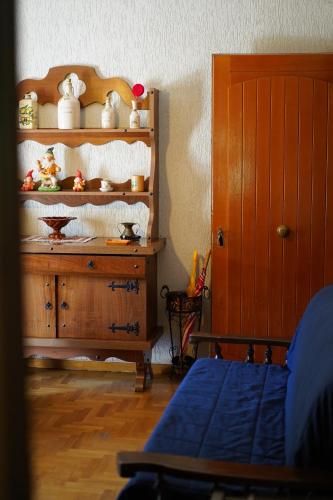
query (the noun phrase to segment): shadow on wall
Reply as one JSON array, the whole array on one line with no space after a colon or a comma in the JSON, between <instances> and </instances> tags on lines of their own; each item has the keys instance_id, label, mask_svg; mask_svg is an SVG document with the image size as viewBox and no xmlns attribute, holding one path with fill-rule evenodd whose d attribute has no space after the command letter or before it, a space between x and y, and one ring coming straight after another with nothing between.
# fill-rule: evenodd
<instances>
[{"instance_id":1,"label":"shadow on wall","mask_svg":"<svg viewBox=\"0 0 333 500\"><path fill-rule=\"evenodd\" d=\"M253 53L308 53L329 52L333 52L333 38L317 38L295 37L290 36L286 37L277 36L275 37L266 37L255 40L253 44Z\"/></svg>"},{"instance_id":2,"label":"shadow on wall","mask_svg":"<svg viewBox=\"0 0 333 500\"><path fill-rule=\"evenodd\" d=\"M159 189L160 193L160 235L167 238L166 248L159 254L158 273L158 292L165 283L172 290L181 290L187 288L194 247L198 249L199 254L204 254L210 242L210 149L206 156L202 154L200 131L196 130L201 124L204 100L202 76L199 71L189 75L186 79L179 80L160 93L159 115L160 119ZM158 307L159 324L163 325L165 334L155 348L155 361L166 361L169 345L169 330L165 308L165 301L159 298ZM208 329L210 325L210 304L205 302L202 329ZM209 124L206 141L210 146L210 123L207 119Z\"/></svg>"}]
</instances>

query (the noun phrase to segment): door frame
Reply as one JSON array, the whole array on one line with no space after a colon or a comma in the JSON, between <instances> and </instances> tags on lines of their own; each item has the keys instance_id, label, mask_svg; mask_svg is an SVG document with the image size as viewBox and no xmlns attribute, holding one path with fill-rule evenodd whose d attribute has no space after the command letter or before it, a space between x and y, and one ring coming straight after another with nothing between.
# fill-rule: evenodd
<instances>
[{"instance_id":1,"label":"door frame","mask_svg":"<svg viewBox=\"0 0 333 500\"><path fill-rule=\"evenodd\" d=\"M30 498L26 422L26 413L24 397L24 369L22 353L20 302L20 271L18 203L16 161L16 106L15 83L15 49L14 45L15 33L15 2L11 0L3 0L0 5L0 35L1 43L0 72L0 92L2 96L2 116L0 122L0 148L2 156L1 174L0 219L0 333L0 472L1 498L26 500Z\"/></svg>"}]
</instances>

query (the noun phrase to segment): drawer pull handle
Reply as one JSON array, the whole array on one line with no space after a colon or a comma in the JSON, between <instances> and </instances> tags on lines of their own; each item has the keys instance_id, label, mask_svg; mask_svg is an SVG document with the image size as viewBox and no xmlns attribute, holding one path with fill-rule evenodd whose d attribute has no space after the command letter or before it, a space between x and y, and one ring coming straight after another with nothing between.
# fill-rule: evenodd
<instances>
[{"instance_id":1,"label":"drawer pull handle","mask_svg":"<svg viewBox=\"0 0 333 500\"><path fill-rule=\"evenodd\" d=\"M95 265L93 260L89 260L87 263L88 270L89 269L94 269Z\"/></svg>"},{"instance_id":2,"label":"drawer pull handle","mask_svg":"<svg viewBox=\"0 0 333 500\"><path fill-rule=\"evenodd\" d=\"M136 322L132 324L127 323L126 325L118 325L114 323L112 323L112 325L108 328L113 332L111 333L115 333L118 331L124 331L128 333L132 333L137 336L138 336L139 332L139 322Z\"/></svg>"},{"instance_id":3,"label":"drawer pull handle","mask_svg":"<svg viewBox=\"0 0 333 500\"><path fill-rule=\"evenodd\" d=\"M60 306L61 308L61 309L65 310L69 309L69 307L68 303L67 303L64 301L63 301Z\"/></svg>"},{"instance_id":4,"label":"drawer pull handle","mask_svg":"<svg viewBox=\"0 0 333 500\"><path fill-rule=\"evenodd\" d=\"M133 268L134 266L134 269L138 269L139 267L139 265L138 264L134 264Z\"/></svg>"},{"instance_id":5,"label":"drawer pull handle","mask_svg":"<svg viewBox=\"0 0 333 500\"><path fill-rule=\"evenodd\" d=\"M138 295L139 289L139 285L138 280L128 280L126 283L122 284L117 284L115 281L111 282L111 284L107 285L110 288L114 291L118 288L119 289L124 289L128 292L136 292Z\"/></svg>"},{"instance_id":6,"label":"drawer pull handle","mask_svg":"<svg viewBox=\"0 0 333 500\"><path fill-rule=\"evenodd\" d=\"M49 302L48 301L45 305L45 309L47 310L51 310L52 308L52 304Z\"/></svg>"}]
</instances>

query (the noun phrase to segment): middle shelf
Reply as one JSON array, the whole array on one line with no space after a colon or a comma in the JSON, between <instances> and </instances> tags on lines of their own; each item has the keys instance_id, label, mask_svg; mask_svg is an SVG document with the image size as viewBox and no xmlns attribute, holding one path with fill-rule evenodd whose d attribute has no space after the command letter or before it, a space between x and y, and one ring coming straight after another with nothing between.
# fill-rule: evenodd
<instances>
[{"instance_id":1,"label":"middle shelf","mask_svg":"<svg viewBox=\"0 0 333 500\"><path fill-rule=\"evenodd\" d=\"M149 177L145 181L145 191L139 192L130 191L131 180L119 184L113 183L113 191L101 192L98 187L102 179L97 178L87 181L87 187L85 191L81 192L75 192L72 190L74 175L58 182L62 189L56 192L44 192L36 190L30 191L19 191L19 201L24 202L30 200L36 201L45 205L51 205L61 203L72 207L79 206L90 203L94 205L105 205L117 201L123 201L128 204L134 204L140 202L144 203L148 208L149 204L149 198L153 196L153 192L149 190ZM39 183L35 183L37 188Z\"/></svg>"}]
</instances>

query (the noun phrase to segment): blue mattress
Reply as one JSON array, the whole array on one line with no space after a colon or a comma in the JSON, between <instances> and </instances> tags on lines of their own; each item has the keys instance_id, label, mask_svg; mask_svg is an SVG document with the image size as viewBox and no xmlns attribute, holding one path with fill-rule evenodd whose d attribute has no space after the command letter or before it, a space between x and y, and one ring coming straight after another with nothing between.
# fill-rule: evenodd
<instances>
[{"instance_id":1,"label":"blue mattress","mask_svg":"<svg viewBox=\"0 0 333 500\"><path fill-rule=\"evenodd\" d=\"M284 442L284 409L289 369L275 365L252 364L216 359L201 359L196 361L171 400L145 447L145 451L180 455L255 464L270 464L281 465L285 463ZM211 490L211 485L197 481L188 481L165 478L165 486L173 495L173 500L177 498L205 498L205 493ZM121 493L119 499L124 500L142 497L148 500L156 497L152 489L155 475L139 473L135 476Z\"/></svg>"}]
</instances>

